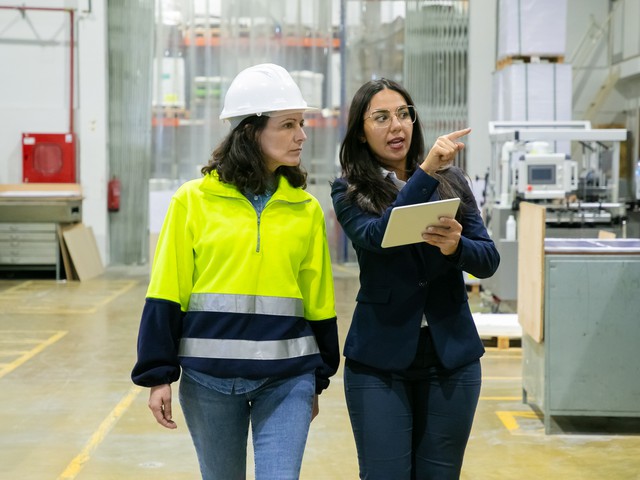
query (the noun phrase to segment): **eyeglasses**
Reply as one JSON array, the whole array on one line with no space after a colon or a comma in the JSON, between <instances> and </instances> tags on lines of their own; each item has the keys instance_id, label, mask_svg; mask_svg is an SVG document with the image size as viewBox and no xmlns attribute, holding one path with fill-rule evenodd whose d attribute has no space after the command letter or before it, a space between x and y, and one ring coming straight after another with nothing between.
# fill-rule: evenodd
<instances>
[{"instance_id":1,"label":"eyeglasses","mask_svg":"<svg viewBox=\"0 0 640 480\"><path fill-rule=\"evenodd\" d=\"M365 120L370 119L372 120L374 128L386 128L390 126L392 121L392 113L388 110L376 110L369 115ZM401 124L406 125L413 124L416 120L416 116L415 107L412 105L398 107L393 115L394 115Z\"/></svg>"}]
</instances>

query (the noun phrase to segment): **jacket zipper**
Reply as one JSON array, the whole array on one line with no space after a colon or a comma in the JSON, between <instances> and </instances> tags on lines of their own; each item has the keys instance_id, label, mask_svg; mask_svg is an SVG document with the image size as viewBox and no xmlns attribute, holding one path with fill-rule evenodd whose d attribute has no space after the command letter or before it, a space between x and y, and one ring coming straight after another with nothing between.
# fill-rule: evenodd
<instances>
[{"instance_id":1,"label":"jacket zipper","mask_svg":"<svg viewBox=\"0 0 640 480\"><path fill-rule=\"evenodd\" d=\"M261 234L260 230L261 224L261 216L267 208L271 205L275 203L285 203L291 205L302 204L307 203L311 200L305 200L301 202L291 202L284 200L277 199L273 201L269 200L262 210L262 212L260 215L256 210L257 218L257 238L256 253L260 253L261 241ZM254 210L255 212L255 207Z\"/></svg>"},{"instance_id":2,"label":"jacket zipper","mask_svg":"<svg viewBox=\"0 0 640 480\"><path fill-rule=\"evenodd\" d=\"M260 253L260 243L261 239L260 232L261 218L261 214L259 214L256 210L257 218L257 238L256 253Z\"/></svg>"}]
</instances>

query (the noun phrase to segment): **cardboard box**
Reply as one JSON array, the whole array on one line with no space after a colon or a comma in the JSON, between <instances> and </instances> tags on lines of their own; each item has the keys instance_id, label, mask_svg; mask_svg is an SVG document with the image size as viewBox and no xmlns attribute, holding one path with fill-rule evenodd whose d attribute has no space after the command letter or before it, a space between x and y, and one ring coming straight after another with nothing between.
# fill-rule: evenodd
<instances>
[{"instance_id":1,"label":"cardboard box","mask_svg":"<svg viewBox=\"0 0 640 480\"><path fill-rule=\"evenodd\" d=\"M83 281L94 278L104 273L104 268L92 229L81 223L67 225L61 225L60 232L62 238L60 243L62 256L67 279L76 279Z\"/></svg>"}]
</instances>

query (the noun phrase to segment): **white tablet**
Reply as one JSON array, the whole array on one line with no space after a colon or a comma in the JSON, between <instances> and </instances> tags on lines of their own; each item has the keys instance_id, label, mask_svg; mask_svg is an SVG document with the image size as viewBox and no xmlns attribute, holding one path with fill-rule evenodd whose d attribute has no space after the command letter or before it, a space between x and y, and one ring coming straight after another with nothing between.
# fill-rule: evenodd
<instances>
[{"instance_id":1,"label":"white tablet","mask_svg":"<svg viewBox=\"0 0 640 480\"><path fill-rule=\"evenodd\" d=\"M422 233L428 226L439 223L439 218L443 216L447 217L454 218L460 202L459 197L443 200L397 207L393 208L381 245L384 248L416 243L423 242Z\"/></svg>"}]
</instances>

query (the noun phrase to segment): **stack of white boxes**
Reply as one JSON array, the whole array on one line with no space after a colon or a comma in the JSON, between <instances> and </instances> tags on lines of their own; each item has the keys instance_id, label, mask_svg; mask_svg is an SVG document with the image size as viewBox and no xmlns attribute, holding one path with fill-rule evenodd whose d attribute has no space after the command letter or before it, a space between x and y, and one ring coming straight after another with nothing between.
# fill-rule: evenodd
<instances>
[{"instance_id":1,"label":"stack of white boxes","mask_svg":"<svg viewBox=\"0 0 640 480\"><path fill-rule=\"evenodd\" d=\"M494 96L493 108L494 106L493 118L498 121L568 121L572 119L572 76L571 65L558 63L523 63L510 64L501 69L494 72L493 81Z\"/></svg>"},{"instance_id":2,"label":"stack of white boxes","mask_svg":"<svg viewBox=\"0 0 640 480\"><path fill-rule=\"evenodd\" d=\"M499 0L498 11L498 60L508 57L523 56L560 57L565 55L567 10L567 0Z\"/></svg>"},{"instance_id":3,"label":"stack of white boxes","mask_svg":"<svg viewBox=\"0 0 640 480\"><path fill-rule=\"evenodd\" d=\"M497 121L572 121L572 76L571 65L564 63L566 36L567 0L499 0L498 13L498 46L497 59L498 67L493 76L493 118Z\"/></svg>"},{"instance_id":4,"label":"stack of white boxes","mask_svg":"<svg viewBox=\"0 0 640 480\"><path fill-rule=\"evenodd\" d=\"M185 58L178 56L164 56L163 58L153 58L153 90L152 105L155 107L165 107L186 108L185 81Z\"/></svg>"}]
</instances>

